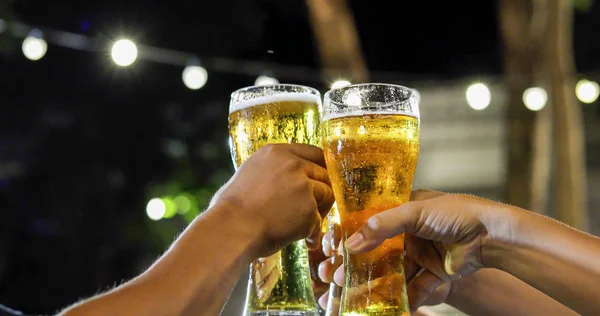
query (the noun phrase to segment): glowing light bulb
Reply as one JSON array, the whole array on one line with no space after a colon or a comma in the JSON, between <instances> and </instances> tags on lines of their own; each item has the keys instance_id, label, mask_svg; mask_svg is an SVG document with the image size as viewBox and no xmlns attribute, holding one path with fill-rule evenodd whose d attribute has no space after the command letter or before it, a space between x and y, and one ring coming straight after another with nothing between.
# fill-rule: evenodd
<instances>
[{"instance_id":1,"label":"glowing light bulb","mask_svg":"<svg viewBox=\"0 0 600 316\"><path fill-rule=\"evenodd\" d=\"M126 39L122 39L115 42L112 47L111 52L111 56L114 62L118 65L124 67L129 66L134 63L137 58L138 53L137 46L130 40Z\"/></svg>"},{"instance_id":2,"label":"glowing light bulb","mask_svg":"<svg viewBox=\"0 0 600 316\"><path fill-rule=\"evenodd\" d=\"M271 85L278 84L279 82L276 78L263 75L262 75L256 78L255 85L258 86Z\"/></svg>"},{"instance_id":3,"label":"glowing light bulb","mask_svg":"<svg viewBox=\"0 0 600 316\"><path fill-rule=\"evenodd\" d=\"M186 87L193 90L197 90L203 87L206 83L208 78L208 74L206 69L200 66L187 66L184 70L182 74L182 79Z\"/></svg>"},{"instance_id":4,"label":"glowing light bulb","mask_svg":"<svg viewBox=\"0 0 600 316\"><path fill-rule=\"evenodd\" d=\"M600 94L600 87L596 82L583 79L578 82L576 86L576 95L578 99L582 102L587 104L595 102L598 98Z\"/></svg>"},{"instance_id":5,"label":"glowing light bulb","mask_svg":"<svg viewBox=\"0 0 600 316\"><path fill-rule=\"evenodd\" d=\"M32 36L30 35L25 38L22 44L22 50L25 57L33 61L37 61L44 57L47 51L47 44L45 40L40 37Z\"/></svg>"},{"instance_id":6,"label":"glowing light bulb","mask_svg":"<svg viewBox=\"0 0 600 316\"><path fill-rule=\"evenodd\" d=\"M166 205L162 199L158 198L152 198L148 203L146 207L146 213L149 218L156 221L162 219L166 212Z\"/></svg>"},{"instance_id":7,"label":"glowing light bulb","mask_svg":"<svg viewBox=\"0 0 600 316\"><path fill-rule=\"evenodd\" d=\"M547 93L543 88L539 87L533 87L525 90L523 94L523 101L525 105L529 110L534 111L538 111L544 108L547 102Z\"/></svg>"},{"instance_id":8,"label":"glowing light bulb","mask_svg":"<svg viewBox=\"0 0 600 316\"><path fill-rule=\"evenodd\" d=\"M350 83L352 82L342 79L338 80L337 80L331 84L331 89L338 89L352 84Z\"/></svg>"},{"instance_id":9,"label":"glowing light bulb","mask_svg":"<svg viewBox=\"0 0 600 316\"><path fill-rule=\"evenodd\" d=\"M476 83L468 87L466 93L466 97L468 105L472 108L476 110L482 110L488 107L491 101L491 93L488 87L484 84L480 83Z\"/></svg>"}]
</instances>

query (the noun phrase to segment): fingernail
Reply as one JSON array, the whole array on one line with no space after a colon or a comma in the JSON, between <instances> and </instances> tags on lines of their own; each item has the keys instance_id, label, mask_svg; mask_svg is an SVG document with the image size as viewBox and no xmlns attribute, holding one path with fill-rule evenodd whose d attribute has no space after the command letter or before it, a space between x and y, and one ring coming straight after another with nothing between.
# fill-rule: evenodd
<instances>
[{"instance_id":1,"label":"fingernail","mask_svg":"<svg viewBox=\"0 0 600 316\"><path fill-rule=\"evenodd\" d=\"M358 232L354 234L349 238L348 239L345 244L348 249L352 250L356 250L362 245L364 241L364 237L362 233Z\"/></svg>"}]
</instances>

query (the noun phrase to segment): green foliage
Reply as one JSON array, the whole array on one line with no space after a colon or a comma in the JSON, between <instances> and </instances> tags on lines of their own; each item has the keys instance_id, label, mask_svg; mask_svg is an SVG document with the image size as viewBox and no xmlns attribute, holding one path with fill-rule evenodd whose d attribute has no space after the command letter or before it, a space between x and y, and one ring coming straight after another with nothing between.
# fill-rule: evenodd
<instances>
[{"instance_id":1,"label":"green foliage","mask_svg":"<svg viewBox=\"0 0 600 316\"><path fill-rule=\"evenodd\" d=\"M589 12L591 9L594 3L594 0L572 0L572 4L575 10L582 12Z\"/></svg>"}]
</instances>

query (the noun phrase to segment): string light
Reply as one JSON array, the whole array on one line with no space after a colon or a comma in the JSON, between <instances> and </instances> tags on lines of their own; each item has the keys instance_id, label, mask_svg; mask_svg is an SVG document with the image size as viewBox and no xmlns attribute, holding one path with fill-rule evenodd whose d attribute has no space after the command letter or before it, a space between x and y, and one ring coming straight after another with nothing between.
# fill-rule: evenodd
<instances>
[{"instance_id":1,"label":"string light","mask_svg":"<svg viewBox=\"0 0 600 316\"><path fill-rule=\"evenodd\" d=\"M246 60L239 60L228 58L217 57L213 58L203 58L204 62L214 71L251 75L256 75L257 69L273 69L289 78L300 81L312 81L319 76L319 70L308 67L276 64ZM48 42L43 38L39 37L30 38L23 41L23 52L27 58L34 60L43 58L47 50L47 44L78 50L103 52L102 47L94 44L103 42L103 38L96 38L80 34L45 28L41 28L52 41ZM110 53L113 59L119 66L129 66L140 57L153 62L179 66L183 66L189 58L196 57L191 53L144 45L140 48L145 52L142 56L138 56L138 47L130 40L123 39L115 42ZM475 109L483 109L490 105L486 100L491 100L491 94L488 89L481 89L486 85L474 86L468 97L469 106ZM586 80L579 83L576 93L581 102L592 103L598 99L600 92L596 82ZM0 19L0 33L6 33L10 36L21 38L27 37L27 30L35 29L30 25L14 21L8 21ZM374 71L370 73L372 78L381 82L387 81L392 82L406 75L401 73L380 71ZM432 82L431 75L416 76L411 74L412 84ZM331 83L331 88L338 88L351 84L348 80L341 79ZM264 78L259 77L258 84L265 84ZM502 80L497 75L492 80ZM280 80L270 77L274 80Z\"/></svg>"},{"instance_id":2,"label":"string light","mask_svg":"<svg viewBox=\"0 0 600 316\"><path fill-rule=\"evenodd\" d=\"M208 74L206 69L200 66L194 65L188 65L184 70L182 74L182 79L186 87L193 90L197 90L203 87L206 83L208 78Z\"/></svg>"},{"instance_id":3,"label":"string light","mask_svg":"<svg viewBox=\"0 0 600 316\"><path fill-rule=\"evenodd\" d=\"M276 78L264 75L260 75L262 76L258 76L255 82L255 85L258 86L271 85L278 84L279 82Z\"/></svg>"},{"instance_id":4,"label":"string light","mask_svg":"<svg viewBox=\"0 0 600 316\"><path fill-rule=\"evenodd\" d=\"M534 111L538 111L544 108L547 102L547 93L543 88L539 87L533 87L525 90L523 94L523 101L525 105L529 110Z\"/></svg>"},{"instance_id":5,"label":"string light","mask_svg":"<svg viewBox=\"0 0 600 316\"><path fill-rule=\"evenodd\" d=\"M148 203L146 207L146 213L149 218L156 221L162 219L166 212L166 206L162 199L158 198L152 198Z\"/></svg>"},{"instance_id":6,"label":"string light","mask_svg":"<svg viewBox=\"0 0 600 316\"><path fill-rule=\"evenodd\" d=\"M138 51L136 45L131 40L125 39L120 39L113 44L111 51L111 56L113 60L116 64L120 66L125 67L129 66L134 63L137 58Z\"/></svg>"},{"instance_id":7,"label":"string light","mask_svg":"<svg viewBox=\"0 0 600 316\"><path fill-rule=\"evenodd\" d=\"M351 85L351 82L347 80L343 79L342 79L334 81L331 85L331 89L338 89L346 86Z\"/></svg>"},{"instance_id":8,"label":"string light","mask_svg":"<svg viewBox=\"0 0 600 316\"><path fill-rule=\"evenodd\" d=\"M485 84L481 83L476 83L469 86L466 92L466 99L469 106L473 109L478 110L482 110L488 107L491 101L491 93L489 89Z\"/></svg>"},{"instance_id":9,"label":"string light","mask_svg":"<svg viewBox=\"0 0 600 316\"><path fill-rule=\"evenodd\" d=\"M24 40L22 44L22 50L25 57L33 61L37 61L44 57L47 51L47 42L43 39L43 35L40 30L34 29L29 34Z\"/></svg>"},{"instance_id":10,"label":"string light","mask_svg":"<svg viewBox=\"0 0 600 316\"><path fill-rule=\"evenodd\" d=\"M600 88L597 82L582 79L577 83L576 88L576 95L579 100L584 103L591 103L595 102L598 98L600 94Z\"/></svg>"}]
</instances>

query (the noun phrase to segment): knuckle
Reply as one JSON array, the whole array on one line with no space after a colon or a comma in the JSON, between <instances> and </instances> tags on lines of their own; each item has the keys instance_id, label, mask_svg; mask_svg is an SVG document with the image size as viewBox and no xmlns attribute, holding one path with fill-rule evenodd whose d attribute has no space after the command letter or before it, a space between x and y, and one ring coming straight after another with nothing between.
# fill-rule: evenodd
<instances>
[{"instance_id":1,"label":"knuckle","mask_svg":"<svg viewBox=\"0 0 600 316\"><path fill-rule=\"evenodd\" d=\"M381 230L382 226L381 216L379 215L375 215L371 217L370 217L367 222L367 228L374 232L377 232Z\"/></svg>"},{"instance_id":2,"label":"knuckle","mask_svg":"<svg viewBox=\"0 0 600 316\"><path fill-rule=\"evenodd\" d=\"M298 159L287 159L284 163L285 168L289 170L296 170L301 169L303 168L303 164L302 160Z\"/></svg>"},{"instance_id":3,"label":"knuckle","mask_svg":"<svg viewBox=\"0 0 600 316\"><path fill-rule=\"evenodd\" d=\"M409 215L407 230L412 233L422 232L424 228L426 228L425 222L427 221L425 207L424 203L420 202L411 202L414 203L418 203L417 207Z\"/></svg>"},{"instance_id":4,"label":"knuckle","mask_svg":"<svg viewBox=\"0 0 600 316\"><path fill-rule=\"evenodd\" d=\"M259 149L260 152L265 154L266 155L276 155L281 153L281 146L278 145L280 144L267 144L265 145Z\"/></svg>"},{"instance_id":5,"label":"knuckle","mask_svg":"<svg viewBox=\"0 0 600 316\"><path fill-rule=\"evenodd\" d=\"M312 194L313 190L313 186L307 179L299 177L298 177L291 181L290 184L290 188L294 190L295 192L303 194L309 193Z\"/></svg>"}]
</instances>

